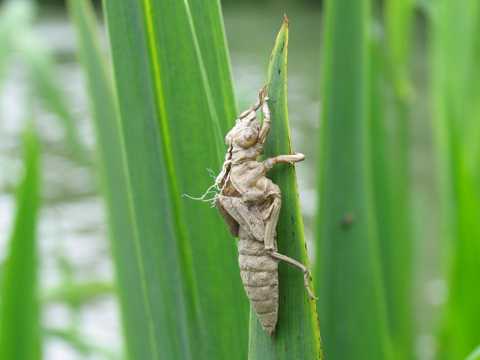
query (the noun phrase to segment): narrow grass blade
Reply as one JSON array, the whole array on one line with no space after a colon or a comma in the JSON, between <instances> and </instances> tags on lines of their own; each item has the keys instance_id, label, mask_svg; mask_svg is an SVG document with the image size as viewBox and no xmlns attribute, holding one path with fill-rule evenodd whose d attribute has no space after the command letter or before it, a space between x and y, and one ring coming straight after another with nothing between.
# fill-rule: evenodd
<instances>
[{"instance_id":1,"label":"narrow grass blade","mask_svg":"<svg viewBox=\"0 0 480 360\"><path fill-rule=\"evenodd\" d=\"M396 100L401 103L406 103L411 95L409 82L409 69L411 49L411 37L413 25L414 8L415 4L413 0L386 0L385 5L384 16L385 20L386 50L388 62L389 79L394 91Z\"/></svg>"},{"instance_id":2,"label":"narrow grass blade","mask_svg":"<svg viewBox=\"0 0 480 360\"><path fill-rule=\"evenodd\" d=\"M412 322L412 253L410 223L408 215L410 210L408 173L407 168L408 160L406 147L400 146L399 138L406 135L390 130L394 127L398 130L400 126L392 126L391 121L405 121L401 114L390 107L391 103L384 94L391 93L393 84L387 80L386 69L388 65L381 40L377 38L372 40L371 49L370 80L370 99L371 103L370 116L371 152L372 174L373 196L382 269L383 285L385 292L389 328L392 339L392 348L396 359L412 358L413 327ZM402 148L406 153L400 153Z\"/></svg>"},{"instance_id":3,"label":"narrow grass blade","mask_svg":"<svg viewBox=\"0 0 480 360\"><path fill-rule=\"evenodd\" d=\"M480 266L480 227L477 222L480 217L478 179L480 168L478 161L478 142L480 127L478 120L480 115L480 86L478 81L471 81L479 78L480 42L478 35L480 28L480 5L477 1L469 0L453 2L444 0L435 4L431 31L432 37L432 73L433 105L439 167L441 171L440 194L442 195L443 215L441 223L446 225L442 230L448 270L448 299L445 308L443 325L439 339L439 359L464 359L480 341L478 326L480 319L478 280L478 270Z\"/></svg>"},{"instance_id":4,"label":"narrow grass blade","mask_svg":"<svg viewBox=\"0 0 480 360\"><path fill-rule=\"evenodd\" d=\"M153 328L150 335L159 350L150 358L161 358L163 354L170 359L204 359L245 358L247 337L247 304L239 278L235 244L215 210L209 208L204 203L184 198L182 194L201 195L213 182L208 173L208 168L219 169L224 156L223 131L231 120L223 117L226 112L222 107L233 107L232 97L218 89L221 80L229 86L231 79L213 73L215 67L204 53L216 51L212 45L222 46L218 39L211 44L197 34L196 28L204 18L219 16L218 3L212 2L198 6L194 12L189 1L168 2L160 1L119 1L106 0L105 5L118 98L123 146L126 155L128 183L136 227L139 255L145 266L145 274L149 277L144 282ZM220 26L221 20L210 23L212 33L223 33L213 26ZM222 341L211 334L223 333Z\"/></svg>"},{"instance_id":5,"label":"narrow grass blade","mask_svg":"<svg viewBox=\"0 0 480 360\"><path fill-rule=\"evenodd\" d=\"M37 275L38 261L36 235L37 222L39 206L40 169L39 158L39 146L33 133L28 132L25 137L24 157L25 173L22 181L19 185L16 202L17 208L7 257L3 269L1 289L0 318L0 360L18 359L27 360L36 360L41 358L41 346L39 304L37 290L38 286Z\"/></svg>"},{"instance_id":6,"label":"narrow grass blade","mask_svg":"<svg viewBox=\"0 0 480 360\"><path fill-rule=\"evenodd\" d=\"M410 215L411 211L410 190L410 120L410 106L409 61L410 30L413 7L412 0L388 0L385 4L385 35L382 39L375 31L372 36L370 100L373 107L370 117L373 192L383 277L389 326L395 358L402 359L413 357L412 292L412 237Z\"/></svg>"},{"instance_id":7,"label":"narrow grass blade","mask_svg":"<svg viewBox=\"0 0 480 360\"><path fill-rule=\"evenodd\" d=\"M252 309L250 319L250 339L249 360L288 359L299 359L312 360L321 358L320 345L320 333L315 302L308 299L304 286L303 275L299 270L280 263L279 270L279 286L280 290L278 324L274 334L271 338L262 328ZM268 72L268 93L272 119L272 127L264 154L268 157L292 153L288 116L287 93L288 22L286 18L277 37L271 57ZM294 167L289 165L278 165L271 173L271 178L282 190L282 206L277 228L277 239L279 252L300 261L308 266L303 224L298 197L296 178Z\"/></svg>"},{"instance_id":8,"label":"narrow grass blade","mask_svg":"<svg viewBox=\"0 0 480 360\"><path fill-rule=\"evenodd\" d=\"M320 316L325 356L330 359L390 359L390 352L382 280L379 263L374 217L371 207L370 133L368 116L370 103L368 89L369 75L368 29L370 25L369 2L365 0L352 2L343 0L329 0L326 4L326 40L324 46L324 107L321 131L320 149L319 224L315 275L317 280L320 298Z\"/></svg>"},{"instance_id":9,"label":"narrow grass blade","mask_svg":"<svg viewBox=\"0 0 480 360\"><path fill-rule=\"evenodd\" d=\"M117 115L112 84L105 66L97 38L95 19L89 2L72 0L69 4L70 12L76 24L81 61L86 72L89 95L98 144L99 166L108 213L110 237L117 278L117 284L127 351L130 359L158 359L154 335L154 322L152 318L151 302L153 297L146 289L148 276L142 255L138 242L132 210L127 174L127 166L119 120ZM158 281L157 273L151 280ZM174 331L175 321L169 328Z\"/></svg>"}]
</instances>

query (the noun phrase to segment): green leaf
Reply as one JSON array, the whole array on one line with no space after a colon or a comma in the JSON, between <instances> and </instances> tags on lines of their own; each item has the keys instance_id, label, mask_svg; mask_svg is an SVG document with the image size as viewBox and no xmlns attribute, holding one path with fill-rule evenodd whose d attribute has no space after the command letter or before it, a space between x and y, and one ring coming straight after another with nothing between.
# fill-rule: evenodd
<instances>
[{"instance_id":1,"label":"green leaf","mask_svg":"<svg viewBox=\"0 0 480 360\"><path fill-rule=\"evenodd\" d=\"M476 348L465 360L480 360L480 346Z\"/></svg>"},{"instance_id":2,"label":"green leaf","mask_svg":"<svg viewBox=\"0 0 480 360\"><path fill-rule=\"evenodd\" d=\"M387 0L385 4L385 39L374 32L371 39L370 88L371 113L370 118L373 194L380 253L389 327L395 357L399 359L413 358L412 295L413 291L412 256L411 206L410 151L410 129L411 97L409 71L409 39L413 6L411 0Z\"/></svg>"},{"instance_id":3,"label":"green leaf","mask_svg":"<svg viewBox=\"0 0 480 360\"><path fill-rule=\"evenodd\" d=\"M309 300L304 287L303 274L297 269L281 263L279 267L279 311L277 328L273 336L269 336L262 328L252 309L250 317L250 336L249 359L267 360L272 359L299 359L312 360L321 358L320 345L320 334L315 302ZM279 32L272 53L268 73L268 93L272 119L272 128L265 149L265 156L270 157L292 153L288 116L287 95L288 22L286 18ZM282 189L282 206L277 228L277 238L279 252L300 261L308 266L303 223L299 204L295 170L293 166L278 165L271 172L271 179Z\"/></svg>"},{"instance_id":4,"label":"green leaf","mask_svg":"<svg viewBox=\"0 0 480 360\"><path fill-rule=\"evenodd\" d=\"M40 168L39 159L39 147L36 137L32 132L28 132L25 137L24 155L25 173L18 189L16 204L17 208L10 240L8 254L3 269L1 289L0 318L0 360L7 360L14 359L33 360L41 359L41 351L39 303L37 293L38 282L37 275L38 259L36 237L37 220L39 207Z\"/></svg>"},{"instance_id":5,"label":"green leaf","mask_svg":"<svg viewBox=\"0 0 480 360\"><path fill-rule=\"evenodd\" d=\"M119 116L114 126L121 140L114 144L104 135L99 137L99 146L111 154L102 161L125 155L124 163L119 165L127 177L122 191L114 191L115 169L106 169L105 184L111 194L107 199L110 208L114 250L120 292L136 298L138 293L143 301L122 305L124 319L135 317L139 313L147 319L130 326L128 320L124 321L129 354L131 359L204 359L245 358L247 342L247 303L240 281L235 244L217 212L202 203L184 198L183 194L202 194L214 182L208 175L207 168L219 169L224 156L223 134L233 119L226 117L234 113L233 90L222 91L231 87L226 52L218 2L201 3L193 1L166 3L162 1L108 1L104 2L112 55ZM113 213L112 196L126 204L133 234L122 241L119 236L124 230L122 219ZM122 267L134 263L138 264L138 274L123 273ZM196 27L201 27L212 36L197 36ZM135 247L129 252L118 253L120 247L127 249L125 243ZM223 333L222 341L212 334ZM216 19L207 24L205 19Z\"/></svg>"},{"instance_id":6,"label":"green leaf","mask_svg":"<svg viewBox=\"0 0 480 360\"><path fill-rule=\"evenodd\" d=\"M378 253L375 219L371 206L372 194L371 184L369 110L370 102L368 90L370 57L368 43L368 32L370 24L369 1L328 0L325 9L326 22L324 50L325 55L323 92L324 96L320 146L318 243L317 247L315 272L320 298L320 315L325 356L329 359L389 359L391 355L387 328L386 313Z\"/></svg>"},{"instance_id":7,"label":"green leaf","mask_svg":"<svg viewBox=\"0 0 480 360\"><path fill-rule=\"evenodd\" d=\"M478 34L480 27L480 5L478 1L468 0L453 2L444 0L436 3L431 31L432 37L432 82L434 118L436 141L437 161L440 172L439 192L441 196L442 212L441 217L443 245L448 272L448 296L439 342L439 359L464 359L480 341L478 326L480 319L480 311L477 301L480 295L477 282L480 265L480 228L478 221L480 215L478 182L480 170L478 159L478 147L480 131L479 119L480 113L480 86L478 81L472 81L480 76L478 65L480 58L480 41Z\"/></svg>"},{"instance_id":8,"label":"green leaf","mask_svg":"<svg viewBox=\"0 0 480 360\"><path fill-rule=\"evenodd\" d=\"M203 59L202 64L205 69L205 74L208 79L207 85L211 94L214 99L224 99L221 101L215 101L217 116L221 119L220 124L222 134L226 134L233 124L236 116L236 110L234 92L228 50L226 43L225 33L220 4L217 0L210 1L205 5L205 1L197 0L189 0L190 13L196 15L192 17L198 44L198 49L201 53ZM203 7L208 6L207 12Z\"/></svg>"},{"instance_id":9,"label":"green leaf","mask_svg":"<svg viewBox=\"0 0 480 360\"><path fill-rule=\"evenodd\" d=\"M131 359L152 359L156 358L152 335L153 331L153 326L146 279L148 275L145 271L145 267L140 251L133 217L127 174L127 167L121 131L115 104L112 85L101 53L96 31L94 14L88 1L79 1L73 0L68 2L71 15L76 23L81 61L86 71L88 89L98 145L99 164L103 193L107 205L110 237L117 278L117 284L123 322L124 335L127 343L127 351Z\"/></svg>"},{"instance_id":10,"label":"green leaf","mask_svg":"<svg viewBox=\"0 0 480 360\"><path fill-rule=\"evenodd\" d=\"M388 62L387 65L391 84L397 101L401 103L408 101L410 89L408 72L410 67L411 42L412 24L415 2L414 0L387 0L385 4L384 16L385 20L386 50Z\"/></svg>"}]
</instances>

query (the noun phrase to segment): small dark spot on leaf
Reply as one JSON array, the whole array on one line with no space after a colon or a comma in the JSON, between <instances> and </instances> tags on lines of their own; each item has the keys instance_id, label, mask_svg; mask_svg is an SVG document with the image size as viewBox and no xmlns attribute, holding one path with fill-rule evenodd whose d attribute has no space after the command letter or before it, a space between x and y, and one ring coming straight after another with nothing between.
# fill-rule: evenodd
<instances>
[{"instance_id":1,"label":"small dark spot on leaf","mask_svg":"<svg viewBox=\"0 0 480 360\"><path fill-rule=\"evenodd\" d=\"M280 76L281 72L281 69L278 69L278 73Z\"/></svg>"},{"instance_id":2,"label":"small dark spot on leaf","mask_svg":"<svg viewBox=\"0 0 480 360\"><path fill-rule=\"evenodd\" d=\"M285 47L285 42L283 42L282 45L280 52L281 51L282 53Z\"/></svg>"},{"instance_id":3,"label":"small dark spot on leaf","mask_svg":"<svg viewBox=\"0 0 480 360\"><path fill-rule=\"evenodd\" d=\"M352 226L355 220L354 215L351 213L345 213L343 217L340 222L340 226L344 231L349 230Z\"/></svg>"}]
</instances>

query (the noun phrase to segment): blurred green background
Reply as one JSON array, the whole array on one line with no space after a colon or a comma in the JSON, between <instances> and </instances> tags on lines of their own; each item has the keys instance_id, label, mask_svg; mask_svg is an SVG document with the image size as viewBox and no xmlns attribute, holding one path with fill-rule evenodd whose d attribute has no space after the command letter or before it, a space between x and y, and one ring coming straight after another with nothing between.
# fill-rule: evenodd
<instances>
[{"instance_id":1,"label":"blurred green background","mask_svg":"<svg viewBox=\"0 0 480 360\"><path fill-rule=\"evenodd\" d=\"M118 305L114 289L114 273L106 231L106 221L95 167L91 164L95 154L95 137L88 109L89 102L84 77L77 59L77 41L63 1L43 0L32 6L18 6L1 1L0 51L0 275L7 251L15 210L15 191L23 170L22 132L30 119L34 119L41 141L43 190L39 226L39 287L41 296L45 359L122 359L124 352ZM432 82L432 53L440 49L437 28L432 19L436 1L417 1L412 12L410 49L407 62L409 101L408 170L410 179L407 191L412 202L409 214L412 224L411 236L413 265L412 311L413 325L412 333L414 358L425 360L442 358L442 330L448 293L452 250L441 239L445 233L442 211L442 183L438 177L440 165L435 144L437 106L433 105L443 85L455 89L451 79L440 84ZM305 162L297 167L301 203L310 258L314 263L317 249L316 241L319 146L318 142L323 101L321 64L324 59L324 8L321 0L286 1L244 1L222 0L222 8L232 67L238 109L242 110L254 101L258 88L264 83L269 54L282 16L287 12L290 21L289 80L289 109L294 149L307 155ZM384 38L383 2L373 2L370 31ZM447 59L450 65L445 71L457 71L454 59ZM107 38L102 36L102 50L108 53ZM471 71L470 80L479 82L478 72ZM470 295L480 305L478 290ZM78 148L85 149L86 157L78 156ZM475 11L480 12L471 2L465 1ZM479 226L480 218L469 225ZM443 54L450 52L446 45Z\"/></svg>"}]
</instances>

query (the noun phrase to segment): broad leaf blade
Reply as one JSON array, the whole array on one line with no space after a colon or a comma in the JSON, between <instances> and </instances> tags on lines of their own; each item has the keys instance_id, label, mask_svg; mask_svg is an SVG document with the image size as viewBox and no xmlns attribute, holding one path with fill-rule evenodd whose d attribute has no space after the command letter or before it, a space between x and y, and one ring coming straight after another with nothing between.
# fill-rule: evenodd
<instances>
[{"instance_id":1,"label":"broad leaf blade","mask_svg":"<svg viewBox=\"0 0 480 360\"><path fill-rule=\"evenodd\" d=\"M267 360L272 359L303 359L307 360L320 359L320 335L315 302L308 299L304 286L303 273L297 269L280 262L279 267L279 311L277 328L273 336L267 335L259 323L255 313L251 309L250 324L250 338L249 359ZM272 126L264 153L268 157L292 153L288 116L287 95L288 22L286 18L276 39L269 66L268 77L268 88L269 104L271 108ZM308 266L303 224L298 197L296 178L294 167L289 165L279 165L271 171L271 179L282 189L282 206L277 228L277 239L279 252L300 261Z\"/></svg>"},{"instance_id":2,"label":"broad leaf blade","mask_svg":"<svg viewBox=\"0 0 480 360\"><path fill-rule=\"evenodd\" d=\"M214 100L218 117L221 119L220 124L223 135L227 132L233 124L236 114L235 98L233 90L233 84L228 49L226 41L220 2L219 0L214 0L206 2L202 0L189 0L190 12L196 16L192 17L198 44L206 74L208 81L208 86Z\"/></svg>"},{"instance_id":3,"label":"broad leaf blade","mask_svg":"<svg viewBox=\"0 0 480 360\"><path fill-rule=\"evenodd\" d=\"M183 356L189 353L189 348L176 347L177 340L172 339L179 332L183 332L186 325L183 309L175 316L166 314L166 305L175 303L175 297L183 297L178 276L173 275L172 286L169 290L166 281L162 279L161 273L167 275L171 272L178 274L177 256L173 247L173 257L170 251L163 251L166 261L162 257L156 243L161 236L172 240L172 228L169 217L164 215L153 202L165 203L164 194L156 191L157 185L161 190L166 181L163 172L154 169L152 177L148 173L147 164L139 161L133 162L144 170L136 172L137 178L146 179L145 191L134 197L129 181L135 176L128 172L128 166L121 125L117 117L109 81L103 66L97 43L92 42L94 37L91 15L82 3L74 0L70 5L78 25L83 62L87 70L94 114L100 157L104 170L103 178L105 195L108 206L111 237L125 334L129 358L156 359L160 358L160 348L173 358ZM140 131L134 131L129 138L138 142L137 148L134 141L127 143L133 147L140 158L157 157L159 152L144 150L153 143L144 140ZM149 117L149 111L154 112L154 104L150 101L151 107L146 106L132 118L142 123L144 119ZM142 93L139 89L137 103L148 104L148 96L142 97ZM152 213L142 220L139 208L143 205L146 213L149 208ZM148 203L148 189L155 194ZM145 135L150 132L143 127ZM155 306L156 301L164 304ZM136 63L132 65L131 76ZM141 63L142 57L136 57Z\"/></svg>"},{"instance_id":4,"label":"broad leaf blade","mask_svg":"<svg viewBox=\"0 0 480 360\"><path fill-rule=\"evenodd\" d=\"M201 347L206 357L233 357L241 359L245 357L248 327L247 322L247 303L240 280L235 240L229 235L220 215L204 203L182 198L184 194L202 194L213 182L206 169L212 168L219 171L225 155L225 148L223 141L224 131L232 122L223 106L233 102L229 92L222 94L222 87L231 86L230 77L223 79L222 72L214 76L215 63L212 56L204 56L208 52L216 52L215 47L226 46L217 40L205 38L197 30L199 19L220 16L216 0L199 6L195 1L177 2L173 5L160 0L145 1L145 11L148 27L148 33L155 77L155 87L161 133L169 174L172 208L178 219L177 233L182 237L181 247L186 262L190 262L190 276L192 283L188 284L197 309L198 328L194 337L203 340L194 347ZM226 336L221 343L212 339L210 335L222 329L235 329L236 336ZM218 20L208 23L218 33L214 26L222 23ZM220 78L225 85L220 86ZM226 64L218 68L226 68Z\"/></svg>"},{"instance_id":5,"label":"broad leaf blade","mask_svg":"<svg viewBox=\"0 0 480 360\"><path fill-rule=\"evenodd\" d=\"M188 1L169 3L161 1L105 1L105 7L111 44L124 147L126 153L130 193L133 203L133 214L138 234L138 246L149 277L146 288L154 329L151 335L161 352L153 355L155 359L164 354L170 359L207 358L245 358L247 323L246 302L240 282L234 241L228 234L218 214L203 203L182 198L183 194L202 194L214 181L208 176L207 168L219 169L224 156L223 130L229 127L219 104L233 106L231 97L223 97L217 87L222 76L211 74L215 67L206 63L203 52L215 50L196 35L196 19L213 10L218 17L218 3L206 4L193 12ZM211 334L227 331L221 343Z\"/></svg>"},{"instance_id":6,"label":"broad leaf blade","mask_svg":"<svg viewBox=\"0 0 480 360\"><path fill-rule=\"evenodd\" d=\"M17 208L7 258L3 268L2 281L1 287L2 291L0 307L0 360L16 359L29 360L36 360L41 358L40 318L39 310L37 270L38 266L38 257L36 235L37 222L40 198L39 196L40 180L39 148L36 137L30 131L25 138L25 172L24 177L18 189L16 204Z\"/></svg>"},{"instance_id":7,"label":"broad leaf blade","mask_svg":"<svg viewBox=\"0 0 480 360\"><path fill-rule=\"evenodd\" d=\"M319 225L315 275L320 289L320 315L325 356L330 359L389 359L390 355L384 298L382 286L374 219L371 207L369 129L368 112L369 108L368 87L368 77L369 55L368 51L369 1L361 0L353 2L344 0L329 0L326 4L326 40L324 44L324 101L320 145Z\"/></svg>"},{"instance_id":8,"label":"broad leaf blade","mask_svg":"<svg viewBox=\"0 0 480 360\"><path fill-rule=\"evenodd\" d=\"M152 339L150 335L150 312L145 294L145 273L137 246L134 221L131 211L131 203L128 197L129 188L127 182L126 161L124 153L118 117L116 111L111 80L108 75L97 38L95 19L91 7L87 1L78 1L74 0L69 2L70 12L76 24L81 61L87 76L87 82L97 139L99 159L99 166L108 213L109 227L113 258L117 275L117 284L128 354L132 358L154 358L153 352L155 347L151 344Z\"/></svg>"}]
</instances>

